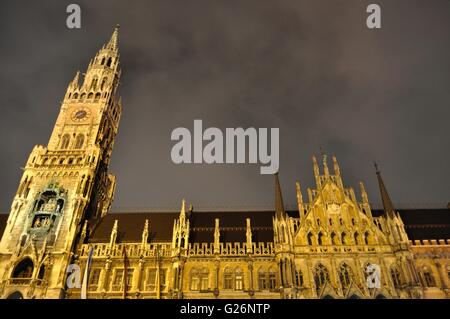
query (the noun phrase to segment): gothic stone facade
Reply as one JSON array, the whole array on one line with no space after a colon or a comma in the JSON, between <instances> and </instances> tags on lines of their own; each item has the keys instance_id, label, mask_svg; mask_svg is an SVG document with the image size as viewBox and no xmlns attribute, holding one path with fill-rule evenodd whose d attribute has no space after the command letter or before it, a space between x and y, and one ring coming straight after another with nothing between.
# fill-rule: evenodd
<instances>
[{"instance_id":1,"label":"gothic stone facade","mask_svg":"<svg viewBox=\"0 0 450 319\"><path fill-rule=\"evenodd\" d=\"M329 171L327 157L324 155L322 173L315 157L313 163L316 188L307 190L308 201L304 201L299 182L296 186L298 210L285 212L277 174L275 178L275 210L262 212L195 212L182 201L180 213L107 214L113 199L116 178L108 173L108 166L122 110L121 101L115 96L120 77L118 43L118 27L110 39L91 61L81 84L79 71L69 85L48 146L35 146L28 160L4 228L0 244L0 298L80 298L80 288L68 288L67 283L69 265L78 264L84 274L89 252L92 251L92 262L89 270L87 292L88 298L449 298L450 270L448 228L444 231L442 239L425 238L410 240L401 216L394 208L378 171L377 175L384 208L381 213L373 214L364 186L360 182L360 202L352 188L345 188L336 158L332 158L333 172ZM380 285L375 287L366 284L372 270L379 275Z\"/></svg>"}]
</instances>

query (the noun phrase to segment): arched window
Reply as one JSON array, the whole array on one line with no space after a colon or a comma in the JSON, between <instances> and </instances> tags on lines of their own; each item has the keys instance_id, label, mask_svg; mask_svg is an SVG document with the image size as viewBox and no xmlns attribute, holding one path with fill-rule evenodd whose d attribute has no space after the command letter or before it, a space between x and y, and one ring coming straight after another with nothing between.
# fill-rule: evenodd
<instances>
[{"instance_id":1,"label":"arched window","mask_svg":"<svg viewBox=\"0 0 450 319\"><path fill-rule=\"evenodd\" d=\"M342 287L342 288L346 289L350 286L351 280L351 268L345 263L341 265L339 271L339 276Z\"/></svg>"},{"instance_id":2,"label":"arched window","mask_svg":"<svg viewBox=\"0 0 450 319\"><path fill-rule=\"evenodd\" d=\"M78 97L78 93L74 93L73 95L73 99L77 99Z\"/></svg>"},{"instance_id":3,"label":"arched window","mask_svg":"<svg viewBox=\"0 0 450 319\"><path fill-rule=\"evenodd\" d=\"M91 83L91 85L90 89L96 90L98 82L98 79L96 78L94 78Z\"/></svg>"},{"instance_id":4,"label":"arched window","mask_svg":"<svg viewBox=\"0 0 450 319\"><path fill-rule=\"evenodd\" d=\"M101 97L101 92L100 94L99 92L95 94L95 100L99 100Z\"/></svg>"},{"instance_id":5,"label":"arched window","mask_svg":"<svg viewBox=\"0 0 450 319\"><path fill-rule=\"evenodd\" d=\"M196 291L200 290L200 276L198 270L195 268L194 267L191 271L191 281L190 290L192 291Z\"/></svg>"},{"instance_id":6,"label":"arched window","mask_svg":"<svg viewBox=\"0 0 450 319\"><path fill-rule=\"evenodd\" d=\"M81 149L83 147L84 141L84 136L83 134L79 134L76 138L75 147L75 149Z\"/></svg>"},{"instance_id":7,"label":"arched window","mask_svg":"<svg viewBox=\"0 0 450 319\"><path fill-rule=\"evenodd\" d=\"M104 65L105 61L105 60L104 56L101 61L101 65Z\"/></svg>"},{"instance_id":8,"label":"arched window","mask_svg":"<svg viewBox=\"0 0 450 319\"><path fill-rule=\"evenodd\" d=\"M332 244L337 245L339 245L340 244L339 239L339 238L333 231L331 234L331 238Z\"/></svg>"},{"instance_id":9,"label":"arched window","mask_svg":"<svg viewBox=\"0 0 450 319\"><path fill-rule=\"evenodd\" d=\"M31 278L33 274L34 267L33 263L30 258L26 258L21 261L21 262L17 264L13 271L12 278L19 278L24 279Z\"/></svg>"},{"instance_id":10,"label":"arched window","mask_svg":"<svg viewBox=\"0 0 450 319\"><path fill-rule=\"evenodd\" d=\"M106 76L105 78L103 78L101 85L101 90L104 90L106 85L107 80Z\"/></svg>"},{"instance_id":11,"label":"arched window","mask_svg":"<svg viewBox=\"0 0 450 319\"><path fill-rule=\"evenodd\" d=\"M321 264L318 264L316 267L314 277L314 279L317 291L321 290L325 285L326 283L330 281L330 278L329 273L325 266Z\"/></svg>"},{"instance_id":12,"label":"arched window","mask_svg":"<svg viewBox=\"0 0 450 319\"><path fill-rule=\"evenodd\" d=\"M397 288L401 286L402 284L401 275L397 267L396 266L392 266L391 271L391 276L395 287Z\"/></svg>"},{"instance_id":13,"label":"arched window","mask_svg":"<svg viewBox=\"0 0 450 319\"><path fill-rule=\"evenodd\" d=\"M268 275L269 279L269 289L272 289L270 290L276 289L277 283L277 276L275 271L272 267L271 269L270 267Z\"/></svg>"},{"instance_id":14,"label":"arched window","mask_svg":"<svg viewBox=\"0 0 450 319\"><path fill-rule=\"evenodd\" d=\"M311 232L310 231L307 235L308 246L309 245L313 245L313 241L312 240L313 236Z\"/></svg>"},{"instance_id":15,"label":"arched window","mask_svg":"<svg viewBox=\"0 0 450 319\"><path fill-rule=\"evenodd\" d=\"M84 100L86 96L86 93L82 93L80 97L81 100Z\"/></svg>"},{"instance_id":16,"label":"arched window","mask_svg":"<svg viewBox=\"0 0 450 319\"><path fill-rule=\"evenodd\" d=\"M342 241L344 245L351 245L350 239L348 235L346 234L348 233L343 232L341 238L342 236Z\"/></svg>"},{"instance_id":17,"label":"arched window","mask_svg":"<svg viewBox=\"0 0 450 319\"><path fill-rule=\"evenodd\" d=\"M296 269L295 273L296 285L298 287L303 287L304 285L304 279L303 274L301 270Z\"/></svg>"},{"instance_id":18,"label":"arched window","mask_svg":"<svg viewBox=\"0 0 450 319\"><path fill-rule=\"evenodd\" d=\"M372 245L373 243L373 238L371 234L367 231L364 234L364 241L366 245Z\"/></svg>"},{"instance_id":19,"label":"arched window","mask_svg":"<svg viewBox=\"0 0 450 319\"><path fill-rule=\"evenodd\" d=\"M93 99L94 95L92 92L88 94L88 99Z\"/></svg>"},{"instance_id":20,"label":"arched window","mask_svg":"<svg viewBox=\"0 0 450 319\"><path fill-rule=\"evenodd\" d=\"M243 272L241 268L237 268L235 272L235 290L243 290L244 288L244 276Z\"/></svg>"},{"instance_id":21,"label":"arched window","mask_svg":"<svg viewBox=\"0 0 450 319\"><path fill-rule=\"evenodd\" d=\"M112 58L110 57L107 62L107 66L110 67L112 63Z\"/></svg>"},{"instance_id":22,"label":"arched window","mask_svg":"<svg viewBox=\"0 0 450 319\"><path fill-rule=\"evenodd\" d=\"M435 287L436 285L436 283L434 277L431 272L431 271L426 268L425 268L423 272L424 283L426 287Z\"/></svg>"},{"instance_id":23,"label":"arched window","mask_svg":"<svg viewBox=\"0 0 450 319\"><path fill-rule=\"evenodd\" d=\"M233 275L232 271L229 268L225 268L224 273L224 281L223 288L226 289L233 289Z\"/></svg>"},{"instance_id":24,"label":"arched window","mask_svg":"<svg viewBox=\"0 0 450 319\"><path fill-rule=\"evenodd\" d=\"M203 268L201 271L200 276L200 290L203 291L207 291L209 288L209 271L207 268Z\"/></svg>"},{"instance_id":25,"label":"arched window","mask_svg":"<svg viewBox=\"0 0 450 319\"><path fill-rule=\"evenodd\" d=\"M61 143L61 149L67 149L69 146L70 140L70 136L69 134L65 134L62 138Z\"/></svg>"},{"instance_id":26,"label":"arched window","mask_svg":"<svg viewBox=\"0 0 450 319\"><path fill-rule=\"evenodd\" d=\"M264 290L268 289L268 284L267 275L265 271L261 268L258 271L258 286L260 290Z\"/></svg>"},{"instance_id":27,"label":"arched window","mask_svg":"<svg viewBox=\"0 0 450 319\"><path fill-rule=\"evenodd\" d=\"M323 245L323 236L322 232L319 232L318 235L318 245Z\"/></svg>"}]
</instances>

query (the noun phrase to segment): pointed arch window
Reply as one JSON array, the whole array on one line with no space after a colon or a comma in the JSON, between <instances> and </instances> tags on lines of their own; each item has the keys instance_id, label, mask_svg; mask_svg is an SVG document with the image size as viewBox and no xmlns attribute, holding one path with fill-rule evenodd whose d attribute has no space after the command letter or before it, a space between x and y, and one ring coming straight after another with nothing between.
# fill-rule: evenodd
<instances>
[{"instance_id":1,"label":"pointed arch window","mask_svg":"<svg viewBox=\"0 0 450 319\"><path fill-rule=\"evenodd\" d=\"M307 235L307 239L308 245L311 245L309 246L313 245L313 239L312 241L313 237L313 235L310 231Z\"/></svg>"},{"instance_id":2,"label":"pointed arch window","mask_svg":"<svg viewBox=\"0 0 450 319\"><path fill-rule=\"evenodd\" d=\"M67 149L69 146L70 140L70 136L69 134L65 134L62 138L61 143L61 149Z\"/></svg>"},{"instance_id":3,"label":"pointed arch window","mask_svg":"<svg viewBox=\"0 0 450 319\"><path fill-rule=\"evenodd\" d=\"M17 264L17 265L14 269L12 277L13 278L29 279L33 276L34 265L31 259L30 258L26 258Z\"/></svg>"},{"instance_id":4,"label":"pointed arch window","mask_svg":"<svg viewBox=\"0 0 450 319\"><path fill-rule=\"evenodd\" d=\"M107 78L105 78L107 77L103 78L101 85L101 90L104 90L106 86Z\"/></svg>"},{"instance_id":5,"label":"pointed arch window","mask_svg":"<svg viewBox=\"0 0 450 319\"><path fill-rule=\"evenodd\" d=\"M342 288L346 289L349 288L351 281L352 274L351 269L348 265L344 263L344 264L341 265L339 271L339 277L342 287Z\"/></svg>"},{"instance_id":6,"label":"pointed arch window","mask_svg":"<svg viewBox=\"0 0 450 319\"><path fill-rule=\"evenodd\" d=\"M319 231L318 235L318 239L317 237L318 241L318 245L323 245L323 239L324 237L321 231L320 233Z\"/></svg>"},{"instance_id":7,"label":"pointed arch window","mask_svg":"<svg viewBox=\"0 0 450 319\"><path fill-rule=\"evenodd\" d=\"M75 147L75 149L80 149L82 148L84 143L84 139L85 139L83 134L79 134L76 138Z\"/></svg>"},{"instance_id":8,"label":"pointed arch window","mask_svg":"<svg viewBox=\"0 0 450 319\"><path fill-rule=\"evenodd\" d=\"M392 266L391 271L391 276L395 287L397 288L401 286L402 284L401 276L400 272L396 266Z\"/></svg>"},{"instance_id":9,"label":"pointed arch window","mask_svg":"<svg viewBox=\"0 0 450 319\"><path fill-rule=\"evenodd\" d=\"M296 286L299 287L303 287L304 285L304 277L302 271L298 269L297 268L295 272Z\"/></svg>"},{"instance_id":10,"label":"pointed arch window","mask_svg":"<svg viewBox=\"0 0 450 319\"><path fill-rule=\"evenodd\" d=\"M339 239L339 237L335 234L337 233L332 232L331 234L331 238L332 244L337 245L339 245L340 244Z\"/></svg>"},{"instance_id":11,"label":"pointed arch window","mask_svg":"<svg viewBox=\"0 0 450 319\"><path fill-rule=\"evenodd\" d=\"M364 234L364 241L366 245L372 245L373 243L373 238L371 234L367 231Z\"/></svg>"},{"instance_id":12,"label":"pointed arch window","mask_svg":"<svg viewBox=\"0 0 450 319\"><path fill-rule=\"evenodd\" d=\"M91 83L91 89L95 90L97 89L98 79L96 78L94 78Z\"/></svg>"},{"instance_id":13,"label":"pointed arch window","mask_svg":"<svg viewBox=\"0 0 450 319\"><path fill-rule=\"evenodd\" d=\"M315 269L314 279L317 291L321 290L326 284L330 282L330 278L329 273L327 269L324 265L320 264Z\"/></svg>"}]
</instances>

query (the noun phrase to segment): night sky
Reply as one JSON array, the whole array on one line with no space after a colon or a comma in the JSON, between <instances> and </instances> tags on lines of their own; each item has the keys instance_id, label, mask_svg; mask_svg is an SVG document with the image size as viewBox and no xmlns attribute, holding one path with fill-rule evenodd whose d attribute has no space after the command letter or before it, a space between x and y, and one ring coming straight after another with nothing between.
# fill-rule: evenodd
<instances>
[{"instance_id":1,"label":"night sky","mask_svg":"<svg viewBox=\"0 0 450 319\"><path fill-rule=\"evenodd\" d=\"M192 164L174 165L170 158L172 130L178 127L193 129L193 119L202 119L204 127L280 127L280 178L286 205L295 205L295 180L300 181L306 198L306 187L314 187L311 156L322 152L337 156L346 186L354 187L359 198L358 181L364 181L371 202L377 206L380 202L373 162L377 161L394 204L398 206L446 205L450 200L450 0L367 1L356 0L300 1L206 1L32 1L2 0L0 4L0 109L0 211L8 212L29 153L35 144L47 144L65 91L77 70L84 72L90 59L110 37L115 25L120 24L120 48L123 73L119 92L123 99L123 115L109 170L118 177L114 209L134 208L177 209L183 197L199 209L261 208L274 206L273 176L259 174L259 164L221 165ZM66 27L66 5L76 3L82 7L82 29L73 31ZM378 3L382 10L382 29L370 30L365 26L368 3Z\"/></svg>"}]
</instances>

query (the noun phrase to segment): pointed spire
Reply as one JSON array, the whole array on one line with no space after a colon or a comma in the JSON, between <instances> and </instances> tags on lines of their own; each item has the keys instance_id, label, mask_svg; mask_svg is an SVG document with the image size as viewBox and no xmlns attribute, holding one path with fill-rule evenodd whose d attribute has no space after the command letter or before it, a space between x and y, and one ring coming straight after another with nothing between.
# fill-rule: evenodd
<instances>
[{"instance_id":1,"label":"pointed spire","mask_svg":"<svg viewBox=\"0 0 450 319\"><path fill-rule=\"evenodd\" d=\"M339 165L337 161L337 158L334 156L332 156L333 163L334 173L335 175L340 176L340 169Z\"/></svg>"},{"instance_id":2,"label":"pointed spire","mask_svg":"<svg viewBox=\"0 0 450 319\"><path fill-rule=\"evenodd\" d=\"M280 183L279 180L278 173L279 172L275 173L275 216L279 218L282 217L284 218L285 214L284 206L283 201Z\"/></svg>"},{"instance_id":3,"label":"pointed spire","mask_svg":"<svg viewBox=\"0 0 450 319\"><path fill-rule=\"evenodd\" d=\"M180 214L180 223L183 224L184 224L186 217L186 202L184 198L182 201L182 204Z\"/></svg>"},{"instance_id":4,"label":"pointed spire","mask_svg":"<svg viewBox=\"0 0 450 319\"><path fill-rule=\"evenodd\" d=\"M73 87L71 88L78 88L79 86L80 71L77 71L76 75L75 76L70 85Z\"/></svg>"},{"instance_id":5,"label":"pointed spire","mask_svg":"<svg viewBox=\"0 0 450 319\"><path fill-rule=\"evenodd\" d=\"M301 222L302 221L304 220L304 213L303 198L299 182L296 182L296 189L298 208Z\"/></svg>"},{"instance_id":6,"label":"pointed spire","mask_svg":"<svg viewBox=\"0 0 450 319\"><path fill-rule=\"evenodd\" d=\"M307 190L309 203L312 204L313 202L313 197L311 188L308 187Z\"/></svg>"},{"instance_id":7,"label":"pointed spire","mask_svg":"<svg viewBox=\"0 0 450 319\"><path fill-rule=\"evenodd\" d=\"M118 38L120 26L121 25L117 24L112 35L110 40L106 46L106 48L112 50L116 51L118 48Z\"/></svg>"},{"instance_id":8,"label":"pointed spire","mask_svg":"<svg viewBox=\"0 0 450 319\"><path fill-rule=\"evenodd\" d=\"M368 202L368 196L364 186L363 182L359 182L360 189L361 195L362 200L364 204L367 204Z\"/></svg>"},{"instance_id":9,"label":"pointed spire","mask_svg":"<svg viewBox=\"0 0 450 319\"><path fill-rule=\"evenodd\" d=\"M111 233L110 242L110 247L111 247L116 244L118 229L118 220L115 220L113 228Z\"/></svg>"},{"instance_id":10,"label":"pointed spire","mask_svg":"<svg viewBox=\"0 0 450 319\"><path fill-rule=\"evenodd\" d=\"M329 176L329 169L327 163L327 156L325 153L323 156L323 162L324 174L325 176Z\"/></svg>"},{"instance_id":11,"label":"pointed spire","mask_svg":"<svg viewBox=\"0 0 450 319\"><path fill-rule=\"evenodd\" d=\"M146 244L147 244L148 240L149 230L149 222L147 218L145 221L144 229L142 235L142 240L141 245L143 250L144 249Z\"/></svg>"},{"instance_id":12,"label":"pointed spire","mask_svg":"<svg viewBox=\"0 0 450 319\"><path fill-rule=\"evenodd\" d=\"M251 227L250 218L246 218L246 237L247 249L247 253L251 253L252 251L252 234Z\"/></svg>"},{"instance_id":13,"label":"pointed spire","mask_svg":"<svg viewBox=\"0 0 450 319\"><path fill-rule=\"evenodd\" d=\"M220 253L220 231L219 222L219 218L216 218L215 221L214 238L214 253Z\"/></svg>"},{"instance_id":14,"label":"pointed spire","mask_svg":"<svg viewBox=\"0 0 450 319\"><path fill-rule=\"evenodd\" d=\"M379 171L377 163L374 163L375 168L380 191L380 193L382 201L385 214L389 217L394 217L394 207L388 193L383 181L380 171Z\"/></svg>"},{"instance_id":15,"label":"pointed spire","mask_svg":"<svg viewBox=\"0 0 450 319\"><path fill-rule=\"evenodd\" d=\"M313 163L313 167L314 175L316 183L316 186L319 190L320 186L320 173L319 168L316 157L314 156L312 157Z\"/></svg>"}]
</instances>

